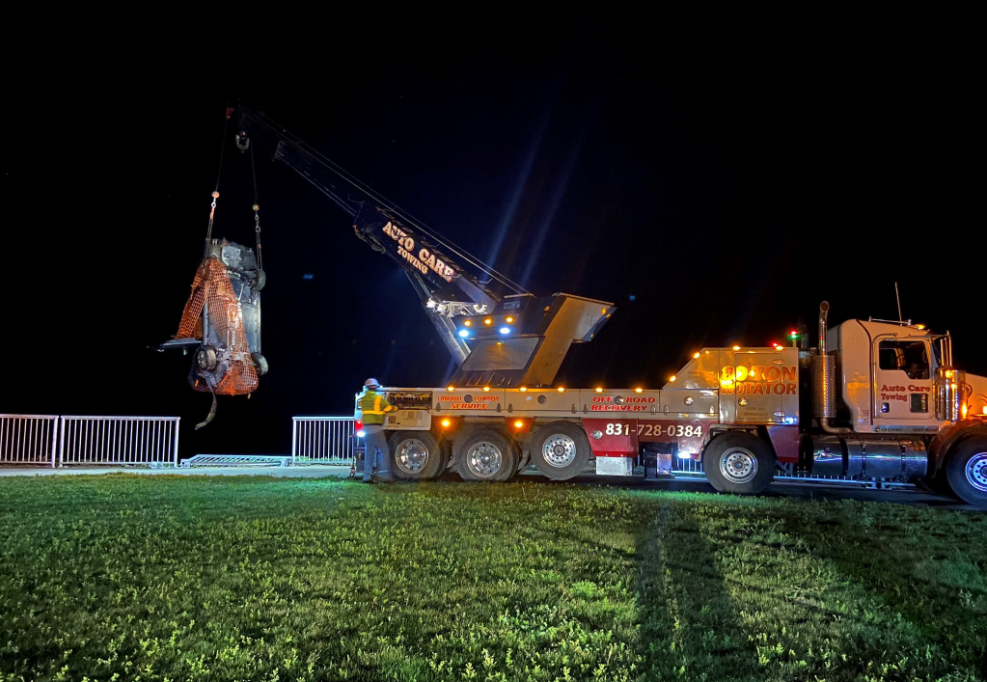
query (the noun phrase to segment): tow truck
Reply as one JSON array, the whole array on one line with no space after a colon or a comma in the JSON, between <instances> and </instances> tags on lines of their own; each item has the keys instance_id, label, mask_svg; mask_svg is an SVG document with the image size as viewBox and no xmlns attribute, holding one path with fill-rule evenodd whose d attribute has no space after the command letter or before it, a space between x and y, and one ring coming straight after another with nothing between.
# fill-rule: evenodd
<instances>
[{"instance_id":1,"label":"tow truck","mask_svg":"<svg viewBox=\"0 0 987 682\"><path fill-rule=\"evenodd\" d=\"M829 328L829 303L820 304L817 343L811 347L803 334L795 346L701 348L661 389L554 386L555 375L571 344L591 341L616 309L612 303L566 294L536 297L425 227L262 114L240 108L237 144L242 150L256 142L273 144L273 158L286 164L352 216L355 235L405 270L431 320L460 367L445 387L381 388L397 411L386 416L393 473L406 481L432 479L451 469L468 481L506 481L532 467L547 478L564 481L588 472L610 476L674 476L679 461L696 462L716 491L738 494L763 492L779 474L800 474L819 479L927 484L987 509L987 379L954 367L952 337L909 322L857 318ZM476 266L512 293L496 293L453 261L447 251Z\"/></svg>"}]
</instances>

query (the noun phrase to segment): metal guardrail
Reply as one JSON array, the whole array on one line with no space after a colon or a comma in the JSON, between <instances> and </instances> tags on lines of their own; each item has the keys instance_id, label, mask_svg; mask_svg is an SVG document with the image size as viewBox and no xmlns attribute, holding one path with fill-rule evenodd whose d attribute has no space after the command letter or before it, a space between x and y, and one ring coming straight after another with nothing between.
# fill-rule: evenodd
<instances>
[{"instance_id":1,"label":"metal guardrail","mask_svg":"<svg viewBox=\"0 0 987 682\"><path fill-rule=\"evenodd\" d=\"M60 466L76 464L156 464L171 463L177 467L178 461L179 417L93 416L61 416L60 421L58 462Z\"/></svg>"},{"instance_id":2,"label":"metal guardrail","mask_svg":"<svg viewBox=\"0 0 987 682\"><path fill-rule=\"evenodd\" d=\"M40 464L56 467L58 417L54 415L28 415L0 414L0 464Z\"/></svg>"},{"instance_id":3,"label":"metal guardrail","mask_svg":"<svg viewBox=\"0 0 987 682\"><path fill-rule=\"evenodd\" d=\"M293 464L351 464L355 447L362 444L362 439L356 436L353 417L327 416L329 417L293 417L292 442L291 456Z\"/></svg>"},{"instance_id":4,"label":"metal guardrail","mask_svg":"<svg viewBox=\"0 0 987 682\"><path fill-rule=\"evenodd\" d=\"M895 488L914 488L915 484L875 479L855 479L844 476L821 476L795 470L794 464L780 465L774 477L774 481L809 483L817 483L823 485L833 485L859 487L872 489ZM672 466L672 473L676 475L692 476L705 478L702 462L692 459L684 459L674 458Z\"/></svg>"}]
</instances>

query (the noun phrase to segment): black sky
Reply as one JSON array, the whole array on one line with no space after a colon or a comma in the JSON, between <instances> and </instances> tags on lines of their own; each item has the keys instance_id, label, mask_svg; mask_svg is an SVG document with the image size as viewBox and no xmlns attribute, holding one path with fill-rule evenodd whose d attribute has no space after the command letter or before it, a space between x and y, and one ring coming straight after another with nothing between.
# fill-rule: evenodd
<instances>
[{"instance_id":1,"label":"black sky","mask_svg":"<svg viewBox=\"0 0 987 682\"><path fill-rule=\"evenodd\" d=\"M354 238L347 215L288 169L258 151L257 168L268 284L263 294L264 350L272 369L252 398L221 398L217 420L200 433L191 429L207 412L209 399L186 385L190 358L147 350L174 334L202 250L210 199L225 144L215 236L253 244L250 165L223 134L224 106L239 99L259 109L437 231L541 295L561 291L615 302L620 309L595 341L574 351L560 372L559 383L660 386L701 345L768 344L803 319L811 332L820 300L830 301L834 323L854 317L897 318L894 283L900 283L903 316L955 335L958 362L972 372L987 374L981 341L983 239L979 73L961 38L916 25L906 34L880 28L771 43L743 36L669 43L673 31L610 30L583 20L489 37L434 35L398 50L354 37L327 41L303 57L256 46L247 65L227 56L216 69L163 58L152 50L80 52L56 70L21 60L9 74L3 133L4 270L1 413L181 415L183 456L208 452L288 452L292 415L343 414L366 376L391 385L436 385L447 375L449 358L399 269Z\"/></svg>"}]
</instances>

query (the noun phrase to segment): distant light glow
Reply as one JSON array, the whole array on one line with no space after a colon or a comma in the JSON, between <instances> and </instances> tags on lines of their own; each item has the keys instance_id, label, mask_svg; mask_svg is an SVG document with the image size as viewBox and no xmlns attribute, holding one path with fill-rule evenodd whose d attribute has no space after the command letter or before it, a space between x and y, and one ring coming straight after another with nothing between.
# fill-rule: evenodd
<instances>
[{"instance_id":1,"label":"distant light glow","mask_svg":"<svg viewBox=\"0 0 987 682\"><path fill-rule=\"evenodd\" d=\"M598 387L594 389L597 393L601 393L604 391L603 387Z\"/></svg>"},{"instance_id":2,"label":"distant light glow","mask_svg":"<svg viewBox=\"0 0 987 682\"><path fill-rule=\"evenodd\" d=\"M700 353L698 352L697 352L693 355L693 359L697 359L700 357Z\"/></svg>"},{"instance_id":3,"label":"distant light glow","mask_svg":"<svg viewBox=\"0 0 987 682\"><path fill-rule=\"evenodd\" d=\"M463 338L465 338L469 336L469 331L465 329L458 331L459 336Z\"/></svg>"},{"instance_id":4,"label":"distant light glow","mask_svg":"<svg viewBox=\"0 0 987 682\"><path fill-rule=\"evenodd\" d=\"M677 380L677 376L676 375L672 375L669 379L670 382L674 382Z\"/></svg>"},{"instance_id":5,"label":"distant light glow","mask_svg":"<svg viewBox=\"0 0 987 682\"><path fill-rule=\"evenodd\" d=\"M485 392L489 392L490 391L490 387L488 386L484 386L482 390Z\"/></svg>"},{"instance_id":6,"label":"distant light glow","mask_svg":"<svg viewBox=\"0 0 987 682\"><path fill-rule=\"evenodd\" d=\"M561 393L565 391L565 388L561 386L556 390Z\"/></svg>"},{"instance_id":7,"label":"distant light glow","mask_svg":"<svg viewBox=\"0 0 987 682\"><path fill-rule=\"evenodd\" d=\"M641 393L643 392L643 388L641 387L637 387L633 390L637 393Z\"/></svg>"},{"instance_id":8,"label":"distant light glow","mask_svg":"<svg viewBox=\"0 0 987 682\"><path fill-rule=\"evenodd\" d=\"M447 391L451 392L455 390L455 388L453 385L449 385L448 387L447 385Z\"/></svg>"},{"instance_id":9,"label":"distant light glow","mask_svg":"<svg viewBox=\"0 0 987 682\"><path fill-rule=\"evenodd\" d=\"M736 345L731 348L735 351L739 351L741 348L741 346L737 345Z\"/></svg>"},{"instance_id":10,"label":"distant light glow","mask_svg":"<svg viewBox=\"0 0 987 682\"><path fill-rule=\"evenodd\" d=\"M522 386L519 389L520 392L526 392L526 387Z\"/></svg>"}]
</instances>

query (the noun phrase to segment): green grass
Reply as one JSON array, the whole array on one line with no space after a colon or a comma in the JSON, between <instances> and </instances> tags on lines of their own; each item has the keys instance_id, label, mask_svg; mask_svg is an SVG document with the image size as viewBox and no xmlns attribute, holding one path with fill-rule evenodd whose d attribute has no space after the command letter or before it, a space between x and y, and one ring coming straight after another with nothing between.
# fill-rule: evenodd
<instances>
[{"instance_id":1,"label":"green grass","mask_svg":"<svg viewBox=\"0 0 987 682\"><path fill-rule=\"evenodd\" d=\"M19 680L827 680L981 680L987 639L987 515L874 503L784 500L522 483L503 485L440 483L370 488L351 481L299 479L151 477L115 475L0 480L0 682Z\"/></svg>"}]
</instances>

